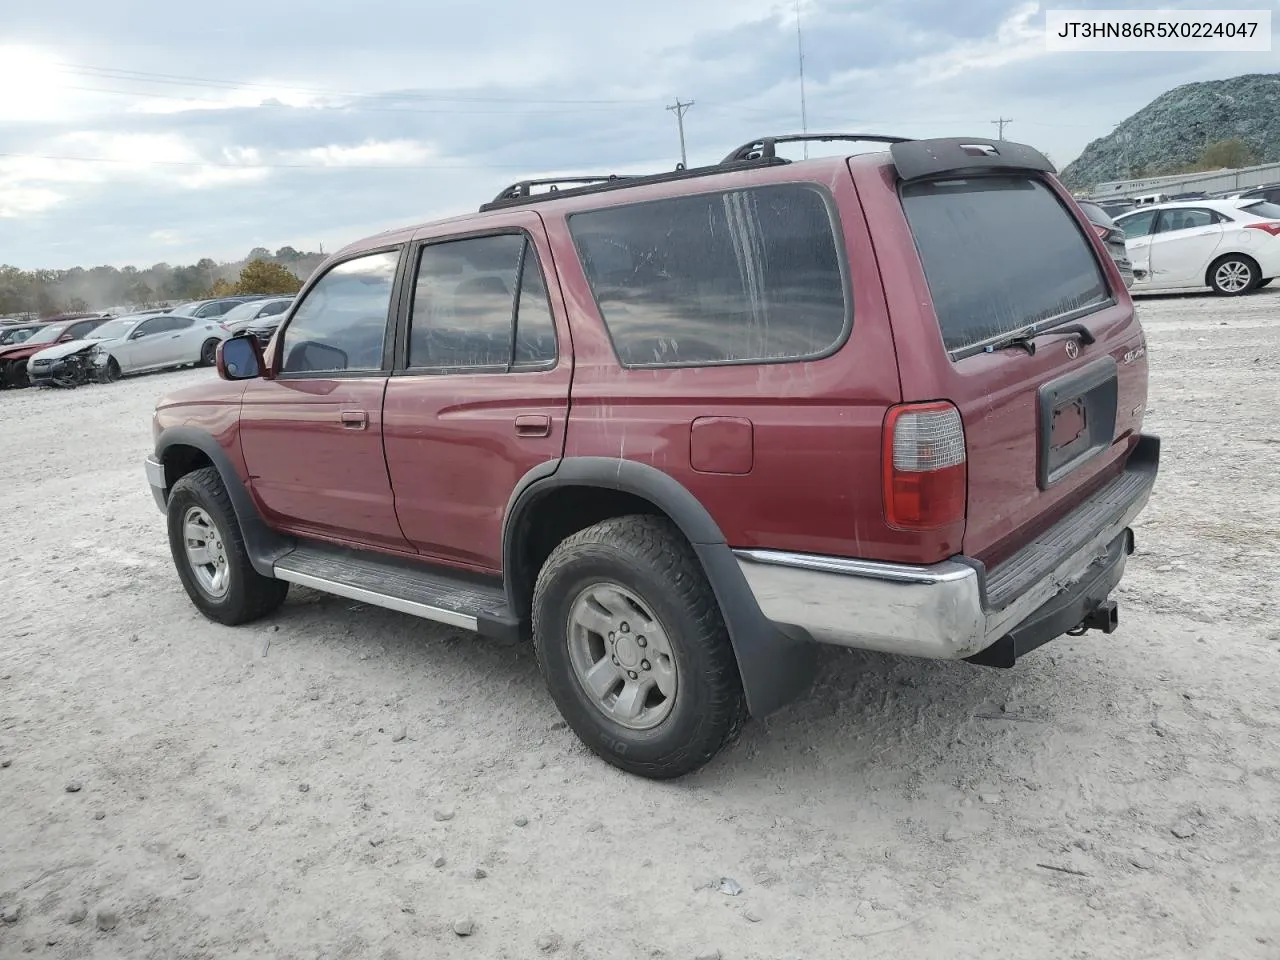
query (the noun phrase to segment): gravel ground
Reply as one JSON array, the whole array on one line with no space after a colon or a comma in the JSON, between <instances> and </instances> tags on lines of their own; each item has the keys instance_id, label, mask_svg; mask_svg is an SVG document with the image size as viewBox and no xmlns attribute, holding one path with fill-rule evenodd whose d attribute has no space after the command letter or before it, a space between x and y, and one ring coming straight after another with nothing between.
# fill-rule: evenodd
<instances>
[{"instance_id":1,"label":"gravel ground","mask_svg":"<svg viewBox=\"0 0 1280 960\"><path fill-rule=\"evenodd\" d=\"M561 725L529 652L300 589L269 622L232 630L203 621L181 591L141 468L155 396L213 373L189 370L67 392L0 393L3 439L0 587L4 613L0 666L0 957L137 958L695 957L752 958L941 957L1280 958L1280 597L1274 572L1280 560L1280 289L1234 301L1195 296L1141 301L1152 363L1150 428L1165 438L1164 467L1121 593L1122 628L1114 637L1061 638L1007 672L830 650L811 696L745 731L741 742L698 775L667 785L626 777L593 757Z\"/></svg>"}]
</instances>

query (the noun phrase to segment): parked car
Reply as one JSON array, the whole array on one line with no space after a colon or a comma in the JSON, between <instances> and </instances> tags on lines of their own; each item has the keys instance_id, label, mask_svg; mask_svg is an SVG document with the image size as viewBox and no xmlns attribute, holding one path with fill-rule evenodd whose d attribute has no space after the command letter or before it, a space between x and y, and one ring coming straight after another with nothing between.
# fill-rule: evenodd
<instances>
[{"instance_id":1,"label":"parked car","mask_svg":"<svg viewBox=\"0 0 1280 960\"><path fill-rule=\"evenodd\" d=\"M1257 199L1183 201L1144 208L1116 218L1116 223L1124 232L1135 279L1131 289L1136 293L1208 288L1219 295L1238 296L1267 285L1280 271L1280 205Z\"/></svg>"},{"instance_id":2,"label":"parked car","mask_svg":"<svg viewBox=\"0 0 1280 960\"><path fill-rule=\"evenodd\" d=\"M236 296L213 299L193 301L179 305L168 311L169 315L193 317L199 319L215 319L220 318L233 308L241 304L257 298L256 296Z\"/></svg>"},{"instance_id":3,"label":"parked car","mask_svg":"<svg viewBox=\"0 0 1280 960\"><path fill-rule=\"evenodd\" d=\"M250 301L234 308L224 315L221 321L232 334L250 332L265 344L277 328L285 312L295 299L291 296Z\"/></svg>"},{"instance_id":4,"label":"parked car","mask_svg":"<svg viewBox=\"0 0 1280 960\"><path fill-rule=\"evenodd\" d=\"M1143 333L1116 265L1043 156L1026 145L978 138L913 141L850 134L835 139L891 141L890 151L792 162L776 155L777 137L749 143L713 166L534 193L543 180L513 185L474 215L380 234L342 249L314 273L267 350L246 334L221 344L217 379L171 394L157 404L146 476L166 521L177 576L197 609L220 624L247 623L278 608L292 583L494 636L531 639L552 698L576 735L611 764L644 777L674 777L700 767L732 739L746 716L766 714L806 689L819 643L1004 667L1063 632L1116 629L1113 593L1135 544L1129 524L1147 502L1158 469L1159 439L1142 434L1148 376Z\"/></svg>"},{"instance_id":5,"label":"parked car","mask_svg":"<svg viewBox=\"0 0 1280 960\"><path fill-rule=\"evenodd\" d=\"M1238 194L1239 199L1248 200L1265 200L1276 205L1280 205L1280 183L1271 183L1247 190Z\"/></svg>"},{"instance_id":6,"label":"parked car","mask_svg":"<svg viewBox=\"0 0 1280 960\"><path fill-rule=\"evenodd\" d=\"M1127 289L1133 284L1133 269L1127 253L1125 234L1098 203L1087 200L1076 200L1086 215L1095 232L1103 242L1108 252L1116 263Z\"/></svg>"},{"instance_id":7,"label":"parked car","mask_svg":"<svg viewBox=\"0 0 1280 960\"><path fill-rule=\"evenodd\" d=\"M28 323L17 323L0 326L0 346L7 346L22 343L42 328L43 322L30 322Z\"/></svg>"},{"instance_id":8,"label":"parked car","mask_svg":"<svg viewBox=\"0 0 1280 960\"><path fill-rule=\"evenodd\" d=\"M1114 201L1097 201L1098 205L1108 217L1115 218L1121 214L1135 209L1136 205L1132 200L1116 200Z\"/></svg>"},{"instance_id":9,"label":"parked car","mask_svg":"<svg viewBox=\"0 0 1280 960\"><path fill-rule=\"evenodd\" d=\"M107 321L106 317L89 317L78 320L68 320L43 323L39 329L22 342L7 346L0 346L0 388L27 387L27 364L31 357L52 345L78 340Z\"/></svg>"},{"instance_id":10,"label":"parked car","mask_svg":"<svg viewBox=\"0 0 1280 960\"><path fill-rule=\"evenodd\" d=\"M84 339L59 344L31 357L27 373L34 384L52 382L57 375L59 366L75 355L88 351L92 352L95 367L101 370L100 380L113 381L122 376L187 365L213 365L218 344L230 334L217 320L187 316L143 314L116 318L100 326Z\"/></svg>"}]
</instances>

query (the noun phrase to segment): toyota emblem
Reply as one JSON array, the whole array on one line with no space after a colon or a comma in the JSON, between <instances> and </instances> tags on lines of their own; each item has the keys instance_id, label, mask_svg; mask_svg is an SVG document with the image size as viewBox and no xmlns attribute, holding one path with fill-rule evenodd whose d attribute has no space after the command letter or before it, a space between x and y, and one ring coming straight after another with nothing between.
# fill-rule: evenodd
<instances>
[{"instance_id":1,"label":"toyota emblem","mask_svg":"<svg viewBox=\"0 0 1280 960\"><path fill-rule=\"evenodd\" d=\"M1079 354L1079 347L1077 343L1074 339L1066 341L1065 348L1068 357L1073 360L1077 358Z\"/></svg>"}]
</instances>

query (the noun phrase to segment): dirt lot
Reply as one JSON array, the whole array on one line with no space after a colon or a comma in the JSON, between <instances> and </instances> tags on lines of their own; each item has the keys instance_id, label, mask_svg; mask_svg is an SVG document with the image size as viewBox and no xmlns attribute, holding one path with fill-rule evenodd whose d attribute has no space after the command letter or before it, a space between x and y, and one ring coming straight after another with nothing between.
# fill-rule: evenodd
<instances>
[{"instance_id":1,"label":"dirt lot","mask_svg":"<svg viewBox=\"0 0 1280 960\"><path fill-rule=\"evenodd\" d=\"M795 958L902 957L1280 958L1280 420L1280 289L1234 301L1191 296L1142 302L1153 367L1149 424L1166 442L1162 474L1121 594L1122 628L1114 637L1062 638L1007 672L831 650L811 697L746 730L741 743L697 776L665 786L623 776L593 757L560 724L528 652L299 589L268 623L232 630L203 621L181 591L141 468L155 396L213 373L191 370L73 391L0 393L3 447L0 576L0 915L0 957L186 958L651 957ZM720 877L742 886L740 896L720 892ZM458 921L475 923L472 937L454 935Z\"/></svg>"}]
</instances>

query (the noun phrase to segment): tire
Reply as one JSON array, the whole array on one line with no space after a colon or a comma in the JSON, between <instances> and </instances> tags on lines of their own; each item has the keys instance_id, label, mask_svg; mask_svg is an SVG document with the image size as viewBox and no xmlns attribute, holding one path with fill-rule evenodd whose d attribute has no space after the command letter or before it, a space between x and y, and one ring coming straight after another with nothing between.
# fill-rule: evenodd
<instances>
[{"instance_id":1,"label":"tire","mask_svg":"<svg viewBox=\"0 0 1280 960\"><path fill-rule=\"evenodd\" d=\"M0 383L4 388L15 389L29 387L25 360L20 361L10 361L0 365Z\"/></svg>"},{"instance_id":2,"label":"tire","mask_svg":"<svg viewBox=\"0 0 1280 960\"><path fill-rule=\"evenodd\" d=\"M167 505L167 528L174 563L185 590L195 606L210 620L227 625L237 625L258 619L278 608L287 596L289 583L260 575L254 568L248 557L233 506L216 468L206 467L186 474L173 485ZM200 573L188 554L188 539L185 528L189 520L205 529L205 547L222 560L221 564L204 564ZM219 565L225 578L210 585L208 578L217 571Z\"/></svg>"},{"instance_id":3,"label":"tire","mask_svg":"<svg viewBox=\"0 0 1280 960\"><path fill-rule=\"evenodd\" d=\"M203 343L200 354L200 359L197 365L206 367L215 365L217 348L220 341L216 338L211 338Z\"/></svg>"},{"instance_id":4,"label":"tire","mask_svg":"<svg viewBox=\"0 0 1280 960\"><path fill-rule=\"evenodd\" d=\"M1207 275L1208 286L1217 294L1223 296L1239 296L1254 290L1261 279L1258 266L1250 257L1236 254L1228 254L1215 261L1210 265Z\"/></svg>"},{"instance_id":5,"label":"tire","mask_svg":"<svg viewBox=\"0 0 1280 960\"><path fill-rule=\"evenodd\" d=\"M109 357L102 376L102 382L107 383L111 383L120 379L122 372L117 360L113 357Z\"/></svg>"},{"instance_id":6,"label":"tire","mask_svg":"<svg viewBox=\"0 0 1280 960\"><path fill-rule=\"evenodd\" d=\"M1254 289L1259 289L1263 288L1267 286L1271 283L1274 278L1266 278L1257 282Z\"/></svg>"},{"instance_id":7,"label":"tire","mask_svg":"<svg viewBox=\"0 0 1280 960\"><path fill-rule=\"evenodd\" d=\"M636 515L609 519L567 538L554 549L538 575L533 602L534 644L540 671L563 718L585 744L605 761L627 772L653 779L674 779L700 768L736 737L746 717L745 699L733 649L716 599L693 549L670 521L659 517ZM599 672L601 689L614 671L612 692L590 693L585 676ZM594 601L599 594L624 611L619 617ZM589 613L599 632L582 627L578 611ZM624 700L639 707L637 715L625 722ZM643 699L627 692L648 687ZM647 638L638 631L651 630L653 638Z\"/></svg>"}]
</instances>

